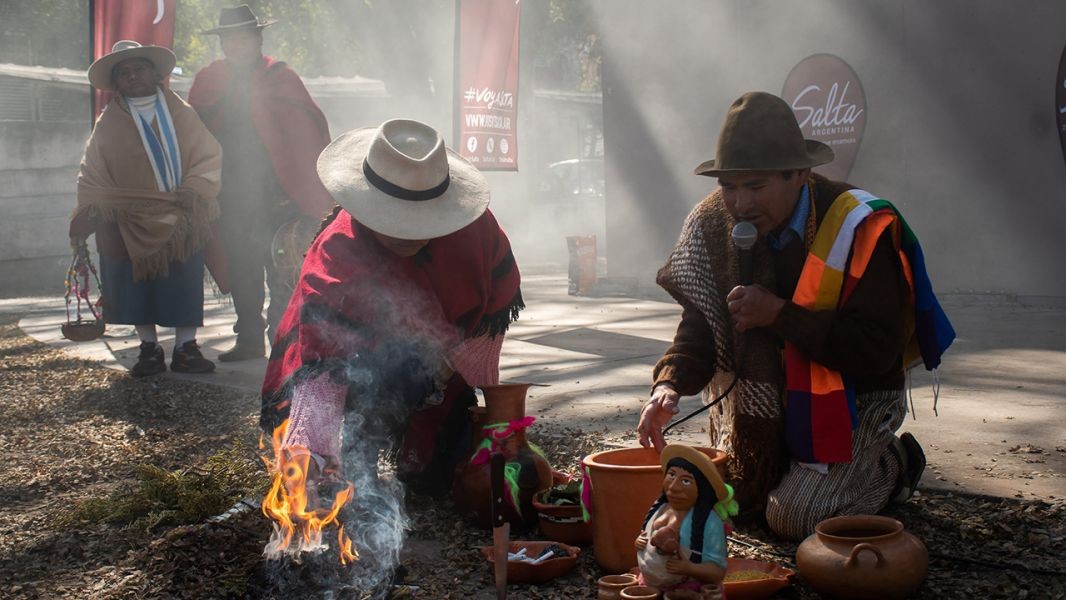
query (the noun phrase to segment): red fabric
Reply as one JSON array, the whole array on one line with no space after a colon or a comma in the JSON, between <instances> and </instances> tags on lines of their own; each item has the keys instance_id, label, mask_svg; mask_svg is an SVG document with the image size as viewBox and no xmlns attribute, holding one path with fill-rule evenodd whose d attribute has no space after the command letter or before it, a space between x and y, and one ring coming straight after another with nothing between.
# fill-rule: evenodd
<instances>
[{"instance_id":1,"label":"red fabric","mask_svg":"<svg viewBox=\"0 0 1066 600\"><path fill-rule=\"evenodd\" d=\"M269 155L276 177L293 204L305 214L316 219L321 218L333 204L332 198L319 179L316 168L317 157L331 140L326 118L310 95L297 74L284 63L264 56L253 72L249 97L252 120ZM197 111L209 129L216 135L221 131L225 117L225 101L233 77L231 64L219 59L198 72L189 93L188 101Z\"/></svg>"},{"instance_id":2,"label":"red fabric","mask_svg":"<svg viewBox=\"0 0 1066 600\"><path fill-rule=\"evenodd\" d=\"M372 348L389 336L417 337L438 348L442 356L465 337L490 333L502 334L521 308L520 275L507 239L489 210L464 229L430 241L424 251L430 260L400 257L382 248L370 232L339 208L335 217L314 240L306 256L300 280L278 329L262 389L264 405L263 424L266 429L287 413L292 379L303 370L319 368L333 361L343 361Z\"/></svg>"}]
</instances>

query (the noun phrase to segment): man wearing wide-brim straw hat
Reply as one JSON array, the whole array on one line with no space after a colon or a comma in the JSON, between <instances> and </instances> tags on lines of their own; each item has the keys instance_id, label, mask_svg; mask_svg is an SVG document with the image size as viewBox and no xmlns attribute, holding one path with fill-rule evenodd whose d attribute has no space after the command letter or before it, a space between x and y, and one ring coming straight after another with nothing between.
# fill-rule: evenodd
<instances>
[{"instance_id":1,"label":"man wearing wide-brim straw hat","mask_svg":"<svg viewBox=\"0 0 1066 600\"><path fill-rule=\"evenodd\" d=\"M710 410L710 442L730 454L729 473L745 520L764 516L771 529L796 540L810 534L820 520L834 515L878 512L890 499L907 500L917 484L926 460L911 434L895 435L907 411L902 397L905 369L920 361L933 370L954 335L932 292L916 238L893 205L847 183L830 181L810 169L833 160L833 151L821 142L804 139L791 109L780 97L751 91L731 105L718 139L716 157L697 166L696 174L718 178L719 187L689 214L675 249L656 279L681 305L684 312L673 343L654 368L652 397L642 410L638 431L643 445L663 446L662 429L678 411L678 398L703 391L706 403L731 389L720 405ZM745 221L754 240L751 281L741 281L732 229Z\"/></svg>"},{"instance_id":2,"label":"man wearing wide-brim straw hat","mask_svg":"<svg viewBox=\"0 0 1066 600\"><path fill-rule=\"evenodd\" d=\"M418 121L395 119L376 127L347 132L334 140L318 157L318 173L337 204L308 250L298 285L282 320L263 383L261 426L270 433L288 417L284 446L290 454L311 453L318 473L342 469L344 477L356 483L356 504L362 495L387 494L374 477L379 449L394 449L399 477L420 491L436 495L448 491L463 439L467 408L476 403L471 386L498 383L500 350L506 330L524 306L520 290L520 275L507 238L488 208L490 194L486 179L474 166L447 147L437 131ZM373 527L398 527L396 540L402 539L402 522L382 513L374 516ZM398 547L362 548L359 555L387 560ZM358 524L347 531L369 531L371 526ZM341 447L342 424L346 449Z\"/></svg>"},{"instance_id":3,"label":"man wearing wide-brim straw hat","mask_svg":"<svg viewBox=\"0 0 1066 600\"><path fill-rule=\"evenodd\" d=\"M83 157L78 178L78 202L70 226L71 242L80 245L88 235L95 233L100 256L105 322L134 325L141 341L139 359L132 369L133 376L155 375L166 370L165 354L157 339L156 325L176 328L171 370L197 373L212 372L214 365L203 357L194 336L203 319L203 272L206 258L222 289L226 287L223 264L209 262L220 255L209 251L213 236L212 225L219 213L216 197L220 186L221 148L188 103L160 84L175 66L175 55L168 49L125 40L116 43L111 52L95 61L88 70L89 82L98 89L117 92L97 121Z\"/></svg>"},{"instance_id":4,"label":"man wearing wide-brim straw hat","mask_svg":"<svg viewBox=\"0 0 1066 600\"><path fill-rule=\"evenodd\" d=\"M272 243L279 229L288 224L287 230L313 230L333 203L317 175L314 162L331 138L325 117L294 70L285 63L263 55L263 31L277 21L260 18L246 5L220 9L217 26L201 33L218 36L225 59L215 61L197 73L189 93L189 101L221 143L225 153L220 196L222 238L230 264L237 336L235 345L218 356L221 361L241 361L265 356L264 329L272 340L293 288L295 273L276 264ZM264 320L264 283L269 290L269 302ZM294 226L302 219L311 223L303 228ZM280 256L282 263L296 264L286 256ZM290 248L290 253L301 254L303 249Z\"/></svg>"}]
</instances>

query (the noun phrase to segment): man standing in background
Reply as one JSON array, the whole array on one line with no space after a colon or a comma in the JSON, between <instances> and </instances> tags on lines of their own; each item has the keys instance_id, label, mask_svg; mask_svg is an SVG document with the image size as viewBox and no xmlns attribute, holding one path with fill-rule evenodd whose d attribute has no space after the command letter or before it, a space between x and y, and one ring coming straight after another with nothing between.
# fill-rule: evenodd
<instances>
[{"instance_id":1,"label":"man standing in background","mask_svg":"<svg viewBox=\"0 0 1066 600\"><path fill-rule=\"evenodd\" d=\"M214 62L196 74L188 99L222 145L224 154L220 199L222 239L229 259L232 292L237 319L233 329L238 336L235 346L218 357L223 362L258 358L265 355L263 332L269 325L268 335L273 336L293 289L294 279L276 268L271 244L280 227L302 218L321 219L332 205L332 200L316 174L316 159L330 140L327 122L296 73L284 63L262 55L262 30L276 21L259 19L247 5L221 10L218 27L202 33L218 35L225 58ZM265 321L262 314L264 298L264 277L271 294Z\"/></svg>"}]
</instances>

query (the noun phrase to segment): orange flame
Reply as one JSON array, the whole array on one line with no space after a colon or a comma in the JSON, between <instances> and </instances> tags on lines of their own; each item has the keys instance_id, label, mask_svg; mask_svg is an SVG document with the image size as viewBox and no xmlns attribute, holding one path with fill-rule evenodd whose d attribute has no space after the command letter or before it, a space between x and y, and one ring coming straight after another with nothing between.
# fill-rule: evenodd
<instances>
[{"instance_id":1,"label":"orange flame","mask_svg":"<svg viewBox=\"0 0 1066 600\"><path fill-rule=\"evenodd\" d=\"M273 532L263 553L269 558L276 558L284 553L296 557L302 553L325 550L328 546L322 539L323 529L332 524L339 525L338 540L341 563L345 565L358 560L358 553L353 550L351 539L344 534L343 526L336 519L342 507L354 497L354 487L351 483L334 497L332 505L329 509L310 506L313 502L307 491L307 480L311 456L306 448L294 447L282 448L289 421L285 420L272 433L274 460L263 457L268 470L273 473L273 482L262 504L262 512L273 521ZM260 448L264 444L261 437Z\"/></svg>"}]
</instances>

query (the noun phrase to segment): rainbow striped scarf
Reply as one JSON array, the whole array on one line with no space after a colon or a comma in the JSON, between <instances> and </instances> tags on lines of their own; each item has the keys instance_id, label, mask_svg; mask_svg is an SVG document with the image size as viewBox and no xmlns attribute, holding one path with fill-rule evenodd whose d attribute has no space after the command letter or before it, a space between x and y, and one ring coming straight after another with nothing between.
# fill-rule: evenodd
<instances>
[{"instance_id":1,"label":"rainbow striped scarf","mask_svg":"<svg viewBox=\"0 0 1066 600\"><path fill-rule=\"evenodd\" d=\"M879 238L889 227L910 289L913 311L905 311L904 331L910 332L904 353L904 365L909 368L922 361L928 370L935 369L956 335L934 295L917 238L894 205L863 190L853 189L836 198L822 221L808 254L792 300L797 305L810 310L835 310L845 303L864 273ZM845 375L810 360L793 344L785 342L786 400L786 440L794 458L800 462L821 463L849 462L852 457L852 429L858 424L854 388Z\"/></svg>"}]
</instances>

